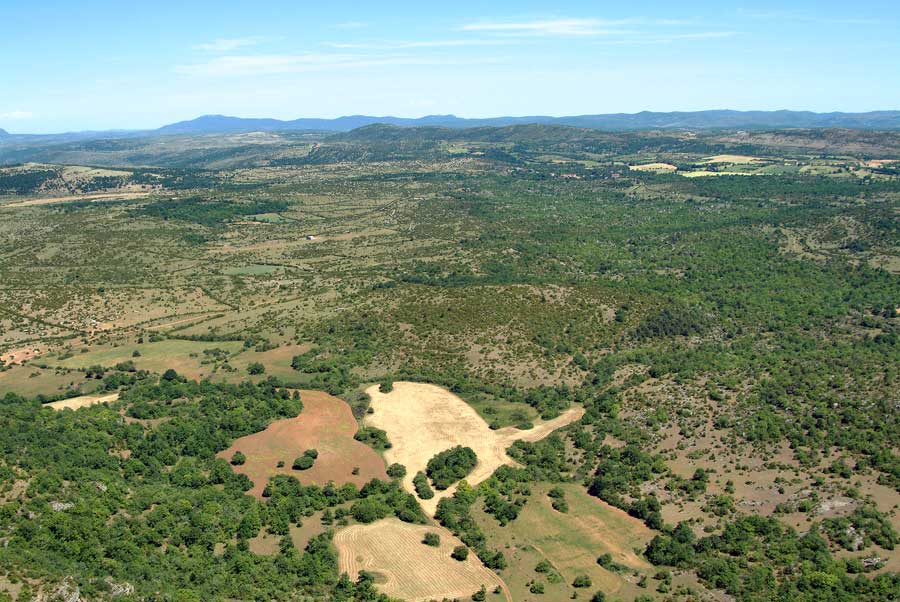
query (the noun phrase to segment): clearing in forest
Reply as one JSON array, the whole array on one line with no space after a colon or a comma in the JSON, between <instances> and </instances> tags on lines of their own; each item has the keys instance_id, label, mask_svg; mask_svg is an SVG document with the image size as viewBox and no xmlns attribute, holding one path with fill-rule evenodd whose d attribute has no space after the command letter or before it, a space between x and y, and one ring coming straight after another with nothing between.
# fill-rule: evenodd
<instances>
[{"instance_id":1,"label":"clearing in forest","mask_svg":"<svg viewBox=\"0 0 900 602\"><path fill-rule=\"evenodd\" d=\"M58 411L65 409L77 410L77 409L103 403L110 403L118 400L120 393L113 393L102 395L87 395L66 399L45 404L46 406Z\"/></svg>"},{"instance_id":2,"label":"clearing in forest","mask_svg":"<svg viewBox=\"0 0 900 602\"><path fill-rule=\"evenodd\" d=\"M393 518L387 518L368 525L355 524L338 531L333 540L339 554L339 570L355 580L362 570L373 573L379 590L393 598L415 601L467 598L484 585L489 593L488 600L503 599L490 593L499 585L505 593L505 585L500 577L482 565L475 554L471 552L465 561L454 560L451 556L454 547L463 544L445 528L405 523ZM440 545L436 547L423 544L422 540L428 531L440 535Z\"/></svg>"},{"instance_id":3,"label":"clearing in forest","mask_svg":"<svg viewBox=\"0 0 900 602\"><path fill-rule=\"evenodd\" d=\"M660 162L634 165L629 165L630 170L638 171L661 172L673 172L677 170L676 166L671 164Z\"/></svg>"},{"instance_id":4,"label":"clearing in forest","mask_svg":"<svg viewBox=\"0 0 900 602\"><path fill-rule=\"evenodd\" d=\"M374 478L387 479L384 462L373 449L353 439L357 429L357 423L349 406L341 399L320 391L300 390L303 409L297 417L273 422L263 431L238 439L218 456L229 460L237 450L246 456L245 464L233 467L235 471L246 475L255 483L249 493L259 498L270 478L277 474L288 474L294 476L304 485L323 485L332 480L337 484L352 483L360 486ZM293 461L308 449L316 449L319 453L312 467L305 470L292 470ZM285 463L280 469L277 465L279 460ZM359 468L358 474L353 474L354 468Z\"/></svg>"},{"instance_id":5,"label":"clearing in forest","mask_svg":"<svg viewBox=\"0 0 900 602\"><path fill-rule=\"evenodd\" d=\"M477 454L478 464L465 480L473 486L489 478L499 466L516 464L505 452L515 440L538 441L554 431L579 419L585 411L579 406L570 408L555 419L537 423L530 431L508 427L493 431L470 405L446 389L430 384L406 382L394 382L391 393L380 393L378 384L368 388L373 413L366 416L366 424L385 430L392 447L384 452L387 462L404 464L408 472L402 482L407 491L414 493L413 478L418 471L425 470L428 460L438 453L456 446L470 447ZM435 514L439 500L452 495L456 484L445 490L436 492L433 498L419 501L427 513Z\"/></svg>"},{"instance_id":6,"label":"clearing in forest","mask_svg":"<svg viewBox=\"0 0 900 602\"><path fill-rule=\"evenodd\" d=\"M568 599L575 590L570 586L577 575L586 575L591 578L594 590L602 590L609 596L613 595L631 599L644 592L635 585L638 579L632 575L632 571L647 575L654 574L653 566L635 553L634 549L643 549L654 533L639 520L587 494L583 487L573 484L554 485L537 484L532 487L532 495L516 520L503 527L479 508L472 514L494 546L503 549L509 565L504 573L516 600ZM554 510L547 492L554 486L563 490L569 509L565 514ZM532 596L525 585L533 579L543 582L547 589L546 596ZM563 579L556 581L548 579L550 573L539 573L533 569L542 561L548 562ZM598 556L609 553L614 563L623 567L619 570L602 568L597 562Z\"/></svg>"}]
</instances>

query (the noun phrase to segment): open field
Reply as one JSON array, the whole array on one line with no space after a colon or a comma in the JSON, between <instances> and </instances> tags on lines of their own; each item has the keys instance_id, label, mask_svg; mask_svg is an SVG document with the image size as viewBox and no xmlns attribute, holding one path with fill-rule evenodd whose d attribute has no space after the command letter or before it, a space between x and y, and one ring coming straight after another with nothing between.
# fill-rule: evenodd
<instances>
[{"instance_id":1,"label":"open field","mask_svg":"<svg viewBox=\"0 0 900 602\"><path fill-rule=\"evenodd\" d=\"M53 204L77 201L94 201L114 199L135 199L145 197L155 192L151 190L133 190L123 192L91 194L50 197L31 199L4 204L3 208L15 208Z\"/></svg>"},{"instance_id":2,"label":"open field","mask_svg":"<svg viewBox=\"0 0 900 602\"><path fill-rule=\"evenodd\" d=\"M677 166L666 163L660 162L650 163L633 165L629 165L629 169L636 171L657 172L673 172L677 170Z\"/></svg>"},{"instance_id":3,"label":"open field","mask_svg":"<svg viewBox=\"0 0 900 602\"><path fill-rule=\"evenodd\" d=\"M496 586L505 587L501 579L494 573L483 566L473 553L463 562L451 558L451 551L462 543L444 528L405 523L390 517L369 525L354 525L341 529L335 534L334 543L338 550L340 570L355 580L361 570L376 574L376 588L392 597L417 602L439 599L467 598L484 584L490 593ZM421 541L427 532L440 534L440 547L425 546ZM488 600L503 600L504 595L489 594Z\"/></svg>"},{"instance_id":4,"label":"open field","mask_svg":"<svg viewBox=\"0 0 900 602\"><path fill-rule=\"evenodd\" d=\"M557 418L536 424L532 429L523 431L510 426L493 432L474 409L457 396L438 386L423 383L395 382L390 393L380 393L376 384L365 391L371 396L374 413L366 416L366 423L385 430L393 447L383 453L388 462L404 464L408 471L402 482L409 492L416 493L412 481L417 472L425 469L428 460L438 453L458 445L467 446L474 450L478 459L477 467L465 478L468 483L474 485L490 477L497 468L505 464L515 464L505 451L516 440L537 441L580 418L584 410L580 407L570 408ZM445 490L436 492L434 498L419 501L427 512L434 514L440 499L452 495L455 489L454 485Z\"/></svg>"},{"instance_id":5,"label":"open field","mask_svg":"<svg viewBox=\"0 0 900 602\"><path fill-rule=\"evenodd\" d=\"M71 398L46 404L46 406L58 411L65 409L75 410L86 407L102 403L110 403L118 400L120 394L116 393L100 395L88 395Z\"/></svg>"},{"instance_id":6,"label":"open field","mask_svg":"<svg viewBox=\"0 0 900 602\"><path fill-rule=\"evenodd\" d=\"M95 365L111 367L121 362L132 361L137 369L143 369L161 373L170 368L175 369L178 373L195 379L210 375L213 371L213 364L203 364L213 356L203 352L213 350L222 350L227 355L240 352L244 347L240 341L197 342L173 339L155 342L132 343L114 347L99 346L85 353L77 353L71 357L59 360L52 358L47 359L47 363L67 368L85 368ZM141 355L135 356L135 351Z\"/></svg>"},{"instance_id":7,"label":"open field","mask_svg":"<svg viewBox=\"0 0 900 602\"><path fill-rule=\"evenodd\" d=\"M494 544L506 550L509 566L502 574L510 587L514 599L522 602L538 600L567 600L576 590L570 586L577 575L588 575L593 583L593 590L601 590L609 596L619 596L629 599L647 591L635 586L640 575L652 576L654 568L634 551L645 547L654 534L641 521L586 494L583 488L576 485L562 485L570 510L563 514L552 508L547 492L552 486L545 484L533 486L531 498L518 518L505 527L499 526L495 519L482 512L473 513L479 524ZM628 568L622 572L611 571L597 565L597 558L604 553L611 554L614 562ZM545 559L563 579L554 582L533 569ZM543 581L547 590L545 596L531 594L525 584L531 580Z\"/></svg>"},{"instance_id":8,"label":"open field","mask_svg":"<svg viewBox=\"0 0 900 602\"><path fill-rule=\"evenodd\" d=\"M290 474L305 484L324 484L333 480L336 484L351 483L361 486L373 478L387 479L384 463L374 450L352 438L358 427L349 406L343 400L319 391L302 390L300 393L304 408L298 417L273 422L266 430L236 440L230 447L216 455L228 459L238 450L248 457L243 465L234 467L235 471L246 475L255 483L249 493L259 498L269 479L276 474ZM312 468L300 471L291 469L292 461L309 449L315 449L320 453ZM279 461L285 462L282 468L276 467ZM359 469L358 474L352 474L355 468Z\"/></svg>"}]
</instances>

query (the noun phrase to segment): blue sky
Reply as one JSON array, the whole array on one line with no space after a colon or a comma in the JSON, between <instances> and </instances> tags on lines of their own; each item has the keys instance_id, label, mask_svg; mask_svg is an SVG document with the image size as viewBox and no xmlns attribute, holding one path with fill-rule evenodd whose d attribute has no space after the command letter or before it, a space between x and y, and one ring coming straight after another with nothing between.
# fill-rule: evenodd
<instances>
[{"instance_id":1,"label":"blue sky","mask_svg":"<svg viewBox=\"0 0 900 602\"><path fill-rule=\"evenodd\" d=\"M451 113L463 116L548 115L707 109L793 109L858 111L900 108L900 3L895 1L695 2L426 2L189 1L129 3L95 0L0 2L0 127L12 132L54 132L90 129L147 128L211 113L288 119L363 114L410 116Z\"/></svg>"}]
</instances>

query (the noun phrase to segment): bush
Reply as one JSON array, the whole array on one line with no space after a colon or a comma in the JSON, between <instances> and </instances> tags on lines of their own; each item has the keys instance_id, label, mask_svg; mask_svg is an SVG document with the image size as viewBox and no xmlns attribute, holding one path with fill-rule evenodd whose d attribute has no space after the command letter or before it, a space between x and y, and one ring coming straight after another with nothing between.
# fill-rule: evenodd
<instances>
[{"instance_id":1,"label":"bush","mask_svg":"<svg viewBox=\"0 0 900 602\"><path fill-rule=\"evenodd\" d=\"M393 381L386 380L379 383L379 393L390 393L393 389Z\"/></svg>"},{"instance_id":2,"label":"bush","mask_svg":"<svg viewBox=\"0 0 900 602\"><path fill-rule=\"evenodd\" d=\"M578 575L573 581L572 586L576 588L583 588L592 586L592 581L589 576L585 575Z\"/></svg>"},{"instance_id":3,"label":"bush","mask_svg":"<svg viewBox=\"0 0 900 602\"><path fill-rule=\"evenodd\" d=\"M246 461L246 457L241 451L236 451L232 456L230 461L232 465L237 466L243 465Z\"/></svg>"},{"instance_id":4,"label":"bush","mask_svg":"<svg viewBox=\"0 0 900 602\"><path fill-rule=\"evenodd\" d=\"M438 547L440 544L440 537L437 533L429 532L425 534L425 535L422 541L423 544L433 547Z\"/></svg>"},{"instance_id":5,"label":"bush","mask_svg":"<svg viewBox=\"0 0 900 602\"><path fill-rule=\"evenodd\" d=\"M314 463L314 458L308 455L304 454L293 461L292 469L297 470L306 470L312 467Z\"/></svg>"},{"instance_id":6,"label":"bush","mask_svg":"<svg viewBox=\"0 0 900 602\"><path fill-rule=\"evenodd\" d=\"M451 554L451 557L459 561L464 561L468 558L469 550L465 545L455 546Z\"/></svg>"},{"instance_id":7,"label":"bush","mask_svg":"<svg viewBox=\"0 0 900 602\"><path fill-rule=\"evenodd\" d=\"M393 463L388 467L386 471L389 477L396 478L402 478L406 476L407 472L406 468L404 465L397 463Z\"/></svg>"},{"instance_id":8,"label":"bush","mask_svg":"<svg viewBox=\"0 0 900 602\"><path fill-rule=\"evenodd\" d=\"M430 499L434 497L434 492L430 486L424 472L419 471L413 479L413 483L417 494L420 499Z\"/></svg>"},{"instance_id":9,"label":"bush","mask_svg":"<svg viewBox=\"0 0 900 602\"><path fill-rule=\"evenodd\" d=\"M263 364L256 362L249 364L247 368L248 374L253 375L259 375L265 373L265 368Z\"/></svg>"}]
</instances>

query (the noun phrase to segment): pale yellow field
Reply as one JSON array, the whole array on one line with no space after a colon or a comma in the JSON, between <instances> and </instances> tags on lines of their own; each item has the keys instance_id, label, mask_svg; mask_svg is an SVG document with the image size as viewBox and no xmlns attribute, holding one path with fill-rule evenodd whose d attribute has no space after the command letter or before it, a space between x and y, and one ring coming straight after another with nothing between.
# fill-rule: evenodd
<instances>
[{"instance_id":1,"label":"pale yellow field","mask_svg":"<svg viewBox=\"0 0 900 602\"><path fill-rule=\"evenodd\" d=\"M104 395L88 395L71 398L45 404L46 406L58 411L65 409L70 409L75 410L97 404L117 401L119 397L119 393L113 393Z\"/></svg>"},{"instance_id":2,"label":"pale yellow field","mask_svg":"<svg viewBox=\"0 0 900 602\"><path fill-rule=\"evenodd\" d=\"M4 206L10 208L42 205L76 201L93 201L107 199L130 199L143 197L152 194L154 190L130 190L125 192L91 194L62 196L31 199L10 203Z\"/></svg>"},{"instance_id":3,"label":"pale yellow field","mask_svg":"<svg viewBox=\"0 0 900 602\"><path fill-rule=\"evenodd\" d=\"M352 580L356 580L361 570L376 574L376 584L379 590L391 597L417 602L431 600L466 598L484 586L490 592L499 585L506 592L506 587L500 577L482 565L474 553L470 553L466 561L457 561L451 557L452 549L462 543L445 528L404 523L395 518L388 518L368 525L353 525L338 531L333 540L339 554L339 571L347 573ZM440 547L427 546L421 542L428 531L440 535Z\"/></svg>"},{"instance_id":4,"label":"pale yellow field","mask_svg":"<svg viewBox=\"0 0 900 602\"><path fill-rule=\"evenodd\" d=\"M718 163L749 164L759 162L760 158L741 155L734 155L724 154L708 157L702 161L707 164Z\"/></svg>"},{"instance_id":5,"label":"pale yellow field","mask_svg":"<svg viewBox=\"0 0 900 602\"><path fill-rule=\"evenodd\" d=\"M390 393L381 393L377 384L365 391L371 396L373 413L366 416L366 422L385 431L393 447L383 453L388 463L400 463L407 467L407 474L403 481L404 488L414 494L413 478L418 471L425 470L428 460L438 453L458 445L472 447L478 458L478 464L465 480L474 485L488 479L499 466L516 464L505 452L515 440L538 441L554 431L579 419L585 411L580 406L571 408L553 420L537 423L532 429L524 431L509 427L494 432L471 406L457 396L443 388L429 384L405 382L395 382ZM435 491L435 497L420 502L425 511L434 514L440 499L451 496L456 489L454 485L443 491Z\"/></svg>"},{"instance_id":6,"label":"pale yellow field","mask_svg":"<svg viewBox=\"0 0 900 602\"><path fill-rule=\"evenodd\" d=\"M636 165L630 165L629 169L637 171L649 171L672 172L677 170L676 166L670 164L659 162L644 164Z\"/></svg>"}]
</instances>

